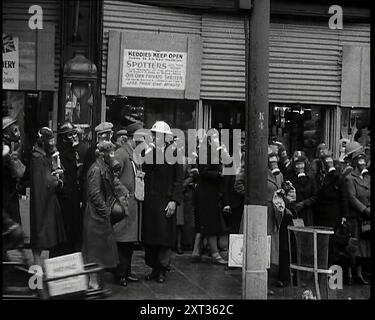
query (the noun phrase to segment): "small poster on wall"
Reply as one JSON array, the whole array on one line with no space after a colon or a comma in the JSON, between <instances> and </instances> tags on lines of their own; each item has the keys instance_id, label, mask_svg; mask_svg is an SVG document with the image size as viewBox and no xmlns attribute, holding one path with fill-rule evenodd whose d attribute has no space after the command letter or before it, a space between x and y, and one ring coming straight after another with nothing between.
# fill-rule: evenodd
<instances>
[{"instance_id":1,"label":"small poster on wall","mask_svg":"<svg viewBox=\"0 0 375 320\"><path fill-rule=\"evenodd\" d=\"M185 52L160 51L148 50L144 50L124 49L122 81L122 87L135 88L160 89L175 90L185 90L186 69L187 53Z\"/></svg>"},{"instance_id":2,"label":"small poster on wall","mask_svg":"<svg viewBox=\"0 0 375 320\"><path fill-rule=\"evenodd\" d=\"M3 34L3 64L2 62L3 70L3 89L8 90L19 90L19 38L11 35Z\"/></svg>"}]
</instances>

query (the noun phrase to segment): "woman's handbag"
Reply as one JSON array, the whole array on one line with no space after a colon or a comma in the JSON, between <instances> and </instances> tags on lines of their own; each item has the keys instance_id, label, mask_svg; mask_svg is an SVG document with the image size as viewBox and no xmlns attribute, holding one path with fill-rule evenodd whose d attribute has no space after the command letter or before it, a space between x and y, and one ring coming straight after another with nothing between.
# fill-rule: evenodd
<instances>
[{"instance_id":1,"label":"woman's handbag","mask_svg":"<svg viewBox=\"0 0 375 320\"><path fill-rule=\"evenodd\" d=\"M135 187L134 194L135 198L139 201L144 201L144 179L145 173L142 171L137 169L134 163L132 162L133 167L135 176Z\"/></svg>"}]
</instances>

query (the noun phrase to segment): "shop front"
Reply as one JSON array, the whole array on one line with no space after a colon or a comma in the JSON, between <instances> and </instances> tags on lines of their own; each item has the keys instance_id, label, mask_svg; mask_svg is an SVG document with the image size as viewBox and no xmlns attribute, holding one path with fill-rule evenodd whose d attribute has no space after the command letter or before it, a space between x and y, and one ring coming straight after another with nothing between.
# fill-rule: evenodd
<instances>
[{"instance_id":1,"label":"shop front","mask_svg":"<svg viewBox=\"0 0 375 320\"><path fill-rule=\"evenodd\" d=\"M103 1L103 42L102 103L106 119L114 123L116 129L138 120L143 121L146 128L150 128L155 121L162 120L174 127L182 130L214 127L218 129L233 128L244 128L245 71L244 34L244 18L239 15L221 15L204 13L192 10L165 8L143 5L122 1Z\"/></svg>"},{"instance_id":2,"label":"shop front","mask_svg":"<svg viewBox=\"0 0 375 320\"><path fill-rule=\"evenodd\" d=\"M149 6L123 1L103 1L103 24L102 117L118 123L121 117L129 118L140 109L147 126L151 127L153 120L162 119L170 121L171 126L182 126L185 121L197 128L244 128L245 120L245 39L244 22L246 18L242 13L222 14ZM370 37L370 25L364 21L348 20L343 29L329 29L326 19L306 16L301 18L284 15L273 16L271 18L270 35L269 96L270 106L269 135L275 137L284 143L289 154L297 149L306 151L310 158L314 156L318 144L324 141L338 158L340 148L338 144L341 137L341 115L345 120L347 106L342 104L342 95L353 94L344 83L347 77L343 71L345 63L343 57L344 47L359 47L368 46ZM142 81L122 80L124 72L130 74L124 62L124 53L129 49L187 53L185 87L160 89L160 83L151 88ZM157 37L185 38L187 42L177 51L174 45L169 46ZM193 54L189 56L191 38L199 42ZM135 65L138 73L133 77L142 77L147 71ZM369 64L362 58L362 70L369 70ZM346 13L349 18L356 11L349 8ZM127 38L141 35L137 43ZM349 106L358 109L360 102ZM190 72L191 68L195 68L194 75ZM356 81L355 87L359 86L360 81ZM122 120L124 126L127 120Z\"/></svg>"},{"instance_id":3,"label":"shop front","mask_svg":"<svg viewBox=\"0 0 375 320\"><path fill-rule=\"evenodd\" d=\"M17 119L20 127L23 147L23 160L27 168L30 160L32 148L35 142L38 130L44 126L57 127L57 106L59 83L59 71L60 47L59 43L60 13L59 14L60 2L43 1L25 1L15 0L2 2L3 10L2 16L3 20L3 116L11 116ZM28 13L31 5L39 5L43 10L43 29L30 29L29 20L32 15ZM26 186L28 179L28 169L25 175Z\"/></svg>"}]
</instances>

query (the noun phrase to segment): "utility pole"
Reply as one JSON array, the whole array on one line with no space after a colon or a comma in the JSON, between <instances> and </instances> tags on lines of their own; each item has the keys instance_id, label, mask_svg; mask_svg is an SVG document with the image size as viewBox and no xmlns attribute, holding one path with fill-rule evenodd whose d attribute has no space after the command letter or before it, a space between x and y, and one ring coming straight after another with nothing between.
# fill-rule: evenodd
<instances>
[{"instance_id":1,"label":"utility pole","mask_svg":"<svg viewBox=\"0 0 375 320\"><path fill-rule=\"evenodd\" d=\"M252 0L252 8L248 18L245 22L246 54L246 157L245 164L246 186L244 216L244 239L243 282L242 299L267 299L267 263L268 259L267 242L267 208L266 204L267 191L268 137L268 123L269 105L268 101L269 37L270 0Z\"/></svg>"}]
</instances>

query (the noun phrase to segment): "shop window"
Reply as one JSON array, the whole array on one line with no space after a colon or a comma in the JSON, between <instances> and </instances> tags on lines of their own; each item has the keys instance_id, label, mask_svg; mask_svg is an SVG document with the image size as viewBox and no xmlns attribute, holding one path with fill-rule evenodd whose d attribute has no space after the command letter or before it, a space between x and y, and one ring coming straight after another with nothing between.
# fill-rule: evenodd
<instances>
[{"instance_id":1,"label":"shop window","mask_svg":"<svg viewBox=\"0 0 375 320\"><path fill-rule=\"evenodd\" d=\"M210 127L218 130L225 129L238 129L245 130L245 103L238 101L210 101L204 103L209 106L211 111L211 122ZM229 140L229 153L232 154L233 150L233 131L230 131Z\"/></svg>"},{"instance_id":2,"label":"shop window","mask_svg":"<svg viewBox=\"0 0 375 320\"><path fill-rule=\"evenodd\" d=\"M23 179L24 187L28 186L29 180L29 165L33 147L36 141L38 130L44 126L51 126L52 120L53 92L37 92L15 91L3 91L3 116L10 116L17 119L18 124L20 128L22 145L22 151L21 160L26 166L26 171Z\"/></svg>"},{"instance_id":3,"label":"shop window","mask_svg":"<svg viewBox=\"0 0 375 320\"><path fill-rule=\"evenodd\" d=\"M140 121L144 123L144 128L151 128L156 121L164 121L169 124L171 128L177 128L182 130L193 129L195 128L195 114L196 102L188 100L162 99L149 98L123 97L117 96L115 97L107 97L107 111L106 115L107 121L113 122L115 131L119 130L136 121Z\"/></svg>"},{"instance_id":4,"label":"shop window","mask_svg":"<svg viewBox=\"0 0 375 320\"><path fill-rule=\"evenodd\" d=\"M270 137L274 138L283 143L288 153L291 154L297 150L303 150L310 159L315 158L316 148L321 142L325 142L325 128L326 108L317 106L284 104L270 104L270 117L269 121L270 129Z\"/></svg>"},{"instance_id":5,"label":"shop window","mask_svg":"<svg viewBox=\"0 0 375 320\"><path fill-rule=\"evenodd\" d=\"M357 141L364 146L370 146L370 109L358 108L341 108L341 119L340 138L347 139L351 141Z\"/></svg>"}]
</instances>

